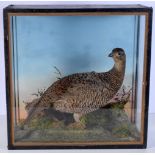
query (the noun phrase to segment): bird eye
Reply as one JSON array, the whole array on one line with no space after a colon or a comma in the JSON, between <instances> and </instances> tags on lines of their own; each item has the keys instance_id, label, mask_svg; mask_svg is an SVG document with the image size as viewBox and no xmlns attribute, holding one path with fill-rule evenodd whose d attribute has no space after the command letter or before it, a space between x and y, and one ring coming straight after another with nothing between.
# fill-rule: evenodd
<instances>
[{"instance_id":1,"label":"bird eye","mask_svg":"<svg viewBox=\"0 0 155 155\"><path fill-rule=\"evenodd\" d=\"M118 53L119 57L121 54L119 51Z\"/></svg>"},{"instance_id":2,"label":"bird eye","mask_svg":"<svg viewBox=\"0 0 155 155\"><path fill-rule=\"evenodd\" d=\"M120 56L124 54L122 52L118 52L119 57Z\"/></svg>"}]
</instances>

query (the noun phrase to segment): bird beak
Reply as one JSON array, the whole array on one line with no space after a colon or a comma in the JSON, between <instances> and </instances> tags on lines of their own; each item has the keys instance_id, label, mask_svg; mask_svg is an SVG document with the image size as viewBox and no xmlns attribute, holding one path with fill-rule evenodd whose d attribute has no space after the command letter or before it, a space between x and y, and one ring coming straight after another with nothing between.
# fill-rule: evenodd
<instances>
[{"instance_id":1,"label":"bird beak","mask_svg":"<svg viewBox=\"0 0 155 155\"><path fill-rule=\"evenodd\" d=\"M109 57L113 57L113 53L111 53L107 56Z\"/></svg>"}]
</instances>

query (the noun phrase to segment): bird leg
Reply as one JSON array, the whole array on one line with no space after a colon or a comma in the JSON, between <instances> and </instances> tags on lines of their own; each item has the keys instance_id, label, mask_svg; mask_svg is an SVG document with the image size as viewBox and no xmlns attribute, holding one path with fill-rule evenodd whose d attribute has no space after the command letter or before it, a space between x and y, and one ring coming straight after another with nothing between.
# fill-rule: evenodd
<instances>
[{"instance_id":1,"label":"bird leg","mask_svg":"<svg viewBox=\"0 0 155 155\"><path fill-rule=\"evenodd\" d=\"M82 114L76 113L73 114L74 119L76 122L80 122L80 118L82 117Z\"/></svg>"},{"instance_id":2,"label":"bird leg","mask_svg":"<svg viewBox=\"0 0 155 155\"><path fill-rule=\"evenodd\" d=\"M86 127L84 123L83 122L82 123L80 119L83 115L79 113L74 113L73 115L75 122L71 124L68 126L69 128L80 129L84 129Z\"/></svg>"}]
</instances>

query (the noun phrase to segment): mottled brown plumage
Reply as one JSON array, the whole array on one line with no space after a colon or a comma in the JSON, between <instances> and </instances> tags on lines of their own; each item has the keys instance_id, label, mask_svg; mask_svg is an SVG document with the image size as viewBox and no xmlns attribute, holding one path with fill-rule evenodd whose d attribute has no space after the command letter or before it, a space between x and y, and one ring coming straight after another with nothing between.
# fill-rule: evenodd
<instances>
[{"instance_id":1,"label":"mottled brown plumage","mask_svg":"<svg viewBox=\"0 0 155 155\"><path fill-rule=\"evenodd\" d=\"M51 85L45 92L40 99L35 105L27 117L27 118L24 123L28 123L34 116L36 116L44 110L52 107L54 109L58 111L70 113L74 113L74 119L79 122L79 118L83 115L96 110L100 108L100 107L104 107L108 102L117 92L120 88L122 84L124 77L126 60L126 56L124 50L120 48L115 48L108 56L113 58L115 63L113 68L110 71L101 73L92 72L82 73L78 73L67 76L63 78L62 78Z\"/></svg>"}]
</instances>

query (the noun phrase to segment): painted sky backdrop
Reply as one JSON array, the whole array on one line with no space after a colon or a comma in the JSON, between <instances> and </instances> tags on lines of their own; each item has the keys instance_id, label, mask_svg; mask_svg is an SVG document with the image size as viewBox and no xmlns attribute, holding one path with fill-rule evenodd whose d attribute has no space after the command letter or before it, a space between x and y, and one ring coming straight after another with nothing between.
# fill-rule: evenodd
<instances>
[{"instance_id":1,"label":"painted sky backdrop","mask_svg":"<svg viewBox=\"0 0 155 155\"><path fill-rule=\"evenodd\" d=\"M113 48L119 47L125 49L127 57L126 74L127 83L131 85L131 78L133 70L133 57L134 49L135 27L135 16L131 16L127 15L128 16L18 16L14 22L16 22L13 31L16 31L16 36L17 40L13 40L18 44L15 52L16 56L18 52L18 58L19 92L20 98L20 102L24 101L28 101L32 96L31 94L37 92L38 89L45 88L49 87L56 79L56 76L54 66L56 66L61 71L64 76L72 73L94 71L99 72L103 72L107 71L112 68L114 63L112 59L107 56Z\"/></svg>"}]
</instances>

